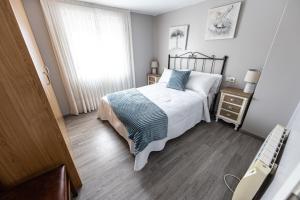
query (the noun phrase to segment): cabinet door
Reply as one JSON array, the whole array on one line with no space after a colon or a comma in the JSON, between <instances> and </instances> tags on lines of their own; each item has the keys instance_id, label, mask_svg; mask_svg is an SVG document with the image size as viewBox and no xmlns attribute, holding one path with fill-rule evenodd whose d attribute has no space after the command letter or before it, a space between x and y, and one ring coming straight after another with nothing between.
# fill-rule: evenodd
<instances>
[{"instance_id":1,"label":"cabinet door","mask_svg":"<svg viewBox=\"0 0 300 200\"><path fill-rule=\"evenodd\" d=\"M73 161L71 154L67 135L62 116L55 97L51 84L48 79L46 69L37 46L22 4L22 0L0 0L0 90L0 185L10 187L25 181L38 174L62 164L65 164L73 186L78 189L81 185L81 181Z\"/></svg>"},{"instance_id":2,"label":"cabinet door","mask_svg":"<svg viewBox=\"0 0 300 200\"><path fill-rule=\"evenodd\" d=\"M42 58L36 42L32 31L25 11L21 0L9 0L13 10L24 39L32 60L36 69L38 75L40 79L45 92L54 115L61 129L64 138L70 150L70 143L69 138L67 134L66 129L64 122L62 113L61 112L54 92L49 74L49 70L45 64Z\"/></svg>"}]
</instances>

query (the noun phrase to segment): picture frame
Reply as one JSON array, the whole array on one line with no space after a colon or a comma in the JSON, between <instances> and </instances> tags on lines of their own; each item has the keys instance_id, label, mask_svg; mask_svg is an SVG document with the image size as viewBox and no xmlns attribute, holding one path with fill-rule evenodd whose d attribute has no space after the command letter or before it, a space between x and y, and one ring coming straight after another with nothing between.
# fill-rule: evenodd
<instances>
[{"instance_id":1,"label":"picture frame","mask_svg":"<svg viewBox=\"0 0 300 200\"><path fill-rule=\"evenodd\" d=\"M239 14L240 12L241 2L238 2L234 3L209 9L208 12L207 22L206 29L205 40L229 39L231 39L235 37L237 23L238 23Z\"/></svg>"},{"instance_id":2,"label":"picture frame","mask_svg":"<svg viewBox=\"0 0 300 200\"><path fill-rule=\"evenodd\" d=\"M178 26L174 26L169 28L169 50L186 50L187 46L187 43L189 31L189 25L180 25Z\"/></svg>"}]
</instances>

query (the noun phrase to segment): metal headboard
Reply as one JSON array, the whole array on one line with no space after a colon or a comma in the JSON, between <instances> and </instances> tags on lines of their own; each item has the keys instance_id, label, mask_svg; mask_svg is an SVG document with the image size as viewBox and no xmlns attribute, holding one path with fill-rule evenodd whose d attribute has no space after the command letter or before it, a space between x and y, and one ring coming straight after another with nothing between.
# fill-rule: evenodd
<instances>
[{"instance_id":1,"label":"metal headboard","mask_svg":"<svg viewBox=\"0 0 300 200\"><path fill-rule=\"evenodd\" d=\"M219 74L223 75L228 56L224 56L223 58L217 58L215 55L209 56L199 52L186 52L185 54L172 56L169 53L168 60L168 69L188 69L194 71L198 71L213 74ZM217 100L217 95L215 95L210 109L211 113L215 113L215 108Z\"/></svg>"},{"instance_id":2,"label":"metal headboard","mask_svg":"<svg viewBox=\"0 0 300 200\"><path fill-rule=\"evenodd\" d=\"M215 74L219 74L223 75L226 62L228 58L228 56L224 56L223 58L217 58L215 55L209 56L199 52L186 52L185 54L172 56L169 53L168 60L168 69L189 69L194 71L198 71L208 73Z\"/></svg>"}]
</instances>

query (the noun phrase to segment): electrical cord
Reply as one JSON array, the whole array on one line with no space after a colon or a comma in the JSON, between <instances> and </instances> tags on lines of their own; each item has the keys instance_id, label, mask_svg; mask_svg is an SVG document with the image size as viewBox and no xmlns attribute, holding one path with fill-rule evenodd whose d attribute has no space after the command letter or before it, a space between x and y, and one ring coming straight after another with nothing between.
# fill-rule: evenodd
<instances>
[{"instance_id":1,"label":"electrical cord","mask_svg":"<svg viewBox=\"0 0 300 200\"><path fill-rule=\"evenodd\" d=\"M234 191L228 184L226 178L228 176L230 176L238 180L239 182L241 179L234 175L230 174L225 174L223 178L225 184L229 190L233 193Z\"/></svg>"}]
</instances>

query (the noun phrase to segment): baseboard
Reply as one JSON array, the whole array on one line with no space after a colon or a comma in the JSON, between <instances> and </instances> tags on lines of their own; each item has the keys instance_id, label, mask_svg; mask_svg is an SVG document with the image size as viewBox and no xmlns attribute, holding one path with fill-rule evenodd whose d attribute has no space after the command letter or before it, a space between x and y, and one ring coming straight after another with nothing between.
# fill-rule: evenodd
<instances>
[{"instance_id":1,"label":"baseboard","mask_svg":"<svg viewBox=\"0 0 300 200\"><path fill-rule=\"evenodd\" d=\"M243 129L240 129L239 132L240 132L247 135L251 136L260 140L263 141L266 139L262 137L250 132Z\"/></svg>"}]
</instances>

